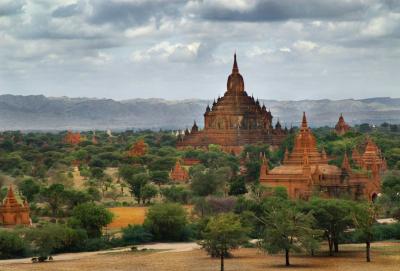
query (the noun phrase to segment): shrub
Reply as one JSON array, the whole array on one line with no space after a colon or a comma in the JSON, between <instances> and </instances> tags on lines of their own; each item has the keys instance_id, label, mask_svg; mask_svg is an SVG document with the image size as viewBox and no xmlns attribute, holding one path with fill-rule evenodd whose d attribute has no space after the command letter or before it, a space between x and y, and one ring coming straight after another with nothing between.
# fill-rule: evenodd
<instances>
[{"instance_id":1,"label":"shrub","mask_svg":"<svg viewBox=\"0 0 400 271\"><path fill-rule=\"evenodd\" d=\"M147 231L143 226L139 225L128 225L128 227L122 229L122 236L123 242L127 245L135 245L143 243L150 242L153 238L152 234Z\"/></svg>"},{"instance_id":2,"label":"shrub","mask_svg":"<svg viewBox=\"0 0 400 271\"><path fill-rule=\"evenodd\" d=\"M151 207L148 211L146 218L144 222L144 226L149 232L153 234L154 240L161 241L180 241L187 240L187 235L185 234L185 230L187 223L187 214L185 210L181 205L173 203L167 203L165 204L157 204Z\"/></svg>"},{"instance_id":3,"label":"shrub","mask_svg":"<svg viewBox=\"0 0 400 271\"><path fill-rule=\"evenodd\" d=\"M16 233L3 230L1 230L0 233L0 259L14 258L18 257L22 257L26 255L26 247L27 245L21 237Z\"/></svg>"}]
</instances>

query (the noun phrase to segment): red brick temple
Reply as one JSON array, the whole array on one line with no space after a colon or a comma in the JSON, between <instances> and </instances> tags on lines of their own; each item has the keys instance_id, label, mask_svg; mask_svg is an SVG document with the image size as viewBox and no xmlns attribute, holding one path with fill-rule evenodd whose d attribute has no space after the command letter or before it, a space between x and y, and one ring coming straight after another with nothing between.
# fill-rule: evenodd
<instances>
[{"instance_id":1,"label":"red brick temple","mask_svg":"<svg viewBox=\"0 0 400 271\"><path fill-rule=\"evenodd\" d=\"M79 132L73 133L72 131L68 131L66 135L63 140L64 143L67 144L75 145L80 143L81 141L81 136Z\"/></svg>"},{"instance_id":2,"label":"red brick temple","mask_svg":"<svg viewBox=\"0 0 400 271\"><path fill-rule=\"evenodd\" d=\"M260 105L259 101L249 96L245 90L244 81L241 73L240 75L235 53L232 72L229 76L227 82L227 89L223 97L217 99L211 106L207 106L204 116L204 129L200 131L195 122L190 132L187 128L184 135L178 137L177 148L182 149L187 147L202 148L206 149L211 144L220 145L224 151L239 154L246 144L252 144L263 143L275 146L279 145L287 135L287 129L282 129L281 125L278 120L274 130L272 123L273 115L266 109L265 105Z\"/></svg>"},{"instance_id":3,"label":"red brick temple","mask_svg":"<svg viewBox=\"0 0 400 271\"><path fill-rule=\"evenodd\" d=\"M347 154L344 155L341 167L328 164L329 159L323 149L320 153L318 150L315 137L308 126L305 113L304 113L300 130L296 137L294 147L291 153L286 150L282 164L270 170L268 167L268 162L265 156L263 156L260 172L260 183L268 187L274 187L281 186L286 188L290 197L296 199L296 198L307 199L314 195L325 197L345 197L357 200L358 199L374 200L380 191L380 187L381 177L386 168L384 159L383 159L377 146L369 139L364 153L361 155L357 153L355 159L353 151L353 160L357 163L361 165L361 169L353 169L351 168Z\"/></svg>"},{"instance_id":4,"label":"red brick temple","mask_svg":"<svg viewBox=\"0 0 400 271\"><path fill-rule=\"evenodd\" d=\"M343 135L348 132L351 128L345 121L343 116L341 113L339 119L335 126L335 130L336 134L341 135Z\"/></svg>"},{"instance_id":5,"label":"red brick temple","mask_svg":"<svg viewBox=\"0 0 400 271\"><path fill-rule=\"evenodd\" d=\"M10 184L6 197L0 205L0 225L3 226L28 225L31 225L31 221L29 213L30 212L28 203L25 201L21 203L17 200L15 196L11 185Z\"/></svg>"},{"instance_id":6,"label":"red brick temple","mask_svg":"<svg viewBox=\"0 0 400 271\"><path fill-rule=\"evenodd\" d=\"M185 182L189 180L189 175L185 168L182 167L179 161L177 161L173 169L171 169L170 174L170 179L174 181L183 182Z\"/></svg>"}]
</instances>

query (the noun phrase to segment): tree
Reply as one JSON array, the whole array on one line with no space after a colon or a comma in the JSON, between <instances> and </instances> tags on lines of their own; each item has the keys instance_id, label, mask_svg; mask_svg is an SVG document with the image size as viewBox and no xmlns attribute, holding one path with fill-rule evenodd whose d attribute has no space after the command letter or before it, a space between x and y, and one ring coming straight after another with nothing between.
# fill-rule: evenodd
<instances>
[{"instance_id":1,"label":"tree","mask_svg":"<svg viewBox=\"0 0 400 271\"><path fill-rule=\"evenodd\" d=\"M18 188L20 192L21 191L25 198L30 202L32 202L37 194L40 192L40 185L35 181L31 178L29 178L22 181L18 184Z\"/></svg>"},{"instance_id":2,"label":"tree","mask_svg":"<svg viewBox=\"0 0 400 271\"><path fill-rule=\"evenodd\" d=\"M149 208L147 215L144 222L144 226L149 232L153 234L154 240L161 241L181 241L186 238L185 233L187 222L187 214L185 209L181 205L174 203L165 203L161 204L156 204Z\"/></svg>"},{"instance_id":3,"label":"tree","mask_svg":"<svg viewBox=\"0 0 400 271\"><path fill-rule=\"evenodd\" d=\"M248 192L247 190L245 181L243 177L241 176L234 178L233 180L230 184L229 195L240 195L245 194Z\"/></svg>"},{"instance_id":4,"label":"tree","mask_svg":"<svg viewBox=\"0 0 400 271\"><path fill-rule=\"evenodd\" d=\"M232 213L224 213L216 216L210 219L203 233L204 240L200 242L201 246L210 254L213 256L220 257L220 270L223 271L224 269L224 259L226 255L228 255L230 250L238 248L240 244L242 244L247 241L247 229L243 227L238 216Z\"/></svg>"},{"instance_id":5,"label":"tree","mask_svg":"<svg viewBox=\"0 0 400 271\"><path fill-rule=\"evenodd\" d=\"M64 224L47 223L49 224L41 225L35 228L27 229L25 232L26 238L33 246L35 252L40 256L46 257L54 253L60 252L73 251L77 251L81 250L84 246L87 236L85 231L81 229L73 229Z\"/></svg>"},{"instance_id":6,"label":"tree","mask_svg":"<svg viewBox=\"0 0 400 271\"><path fill-rule=\"evenodd\" d=\"M339 250L339 240L341 235L344 231L346 229L352 225L352 218L348 215L351 211L351 204L347 201L339 199L326 199L314 198L304 205L303 209L305 212L312 211L315 218L317 222L317 227L324 231L324 237L327 239L329 248L329 253L332 257L333 251L338 252Z\"/></svg>"},{"instance_id":7,"label":"tree","mask_svg":"<svg viewBox=\"0 0 400 271\"><path fill-rule=\"evenodd\" d=\"M65 192L64 185L56 183L49 186L50 187L45 187L40 191L40 195L43 200L48 204L50 208L52 213L52 217L55 218L57 217L60 210L64 205L66 202L66 196Z\"/></svg>"},{"instance_id":8,"label":"tree","mask_svg":"<svg viewBox=\"0 0 400 271\"><path fill-rule=\"evenodd\" d=\"M89 237L92 238L100 237L102 233L102 228L112 222L113 214L104 207L93 203L84 203L77 206L73 209L72 216L72 222L70 223L77 225L86 230Z\"/></svg>"},{"instance_id":9,"label":"tree","mask_svg":"<svg viewBox=\"0 0 400 271\"><path fill-rule=\"evenodd\" d=\"M151 184L145 184L141 189L141 191L142 203L145 204L147 200L147 203L150 203L151 199L157 196L158 192L158 191L157 187Z\"/></svg>"},{"instance_id":10,"label":"tree","mask_svg":"<svg viewBox=\"0 0 400 271\"><path fill-rule=\"evenodd\" d=\"M149 177L147 173L141 173L131 176L127 181L127 182L130 188L130 190L132 194L135 198L137 201L139 205L142 200L142 188L148 183L149 179Z\"/></svg>"},{"instance_id":11,"label":"tree","mask_svg":"<svg viewBox=\"0 0 400 271\"><path fill-rule=\"evenodd\" d=\"M193 172L193 175L191 184L191 188L194 194L198 196L206 196L214 194L222 190L223 184L226 179L223 178L227 177L221 174L215 169L204 169L199 167L199 169Z\"/></svg>"},{"instance_id":12,"label":"tree","mask_svg":"<svg viewBox=\"0 0 400 271\"><path fill-rule=\"evenodd\" d=\"M291 251L300 251L304 249L309 249L308 245L316 243L311 241L320 235L320 231L312 229L315 222L315 220L311 212L305 214L301 212L297 211L295 207L288 204L276 204L266 210L263 217L258 219L264 224L264 232L262 240L260 242L260 248L269 252L270 253L276 253L281 251L285 251L285 260L286 266L290 266L289 256Z\"/></svg>"},{"instance_id":13,"label":"tree","mask_svg":"<svg viewBox=\"0 0 400 271\"><path fill-rule=\"evenodd\" d=\"M26 245L23 239L15 232L0 230L0 259L5 259L15 257L21 257L25 255L26 249Z\"/></svg>"},{"instance_id":14,"label":"tree","mask_svg":"<svg viewBox=\"0 0 400 271\"><path fill-rule=\"evenodd\" d=\"M377 206L372 203L360 203L354 207L352 214L353 219L355 227L361 233L361 237L364 241L366 245L366 261L369 262L371 261L370 254L370 244L373 239L373 226L376 222L376 219L378 214L378 210Z\"/></svg>"},{"instance_id":15,"label":"tree","mask_svg":"<svg viewBox=\"0 0 400 271\"><path fill-rule=\"evenodd\" d=\"M191 197L191 191L181 186L171 185L173 186L162 188L161 189L161 194L165 199L166 201L175 202L183 204L188 204L189 201Z\"/></svg>"},{"instance_id":16,"label":"tree","mask_svg":"<svg viewBox=\"0 0 400 271\"><path fill-rule=\"evenodd\" d=\"M169 179L169 176L168 171L155 170L157 171L151 171L150 176L151 180L160 187L162 185L168 183Z\"/></svg>"}]
</instances>

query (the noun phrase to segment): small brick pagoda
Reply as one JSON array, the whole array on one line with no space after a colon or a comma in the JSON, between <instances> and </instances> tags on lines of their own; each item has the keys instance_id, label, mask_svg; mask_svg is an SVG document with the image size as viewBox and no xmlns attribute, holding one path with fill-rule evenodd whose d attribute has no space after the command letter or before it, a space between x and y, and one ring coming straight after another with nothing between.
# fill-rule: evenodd
<instances>
[{"instance_id":1,"label":"small brick pagoda","mask_svg":"<svg viewBox=\"0 0 400 271\"><path fill-rule=\"evenodd\" d=\"M81 136L79 132L73 133L73 132L69 130L65 136L63 140L64 143L67 144L75 145L80 143L81 141Z\"/></svg>"},{"instance_id":2,"label":"small brick pagoda","mask_svg":"<svg viewBox=\"0 0 400 271\"><path fill-rule=\"evenodd\" d=\"M305 113L304 113L300 130L296 137L294 147L291 153L286 149L282 165L269 170L267 158L263 155L260 173L260 183L269 187L274 187L281 186L286 188L291 198L298 198L307 199L313 195L318 195L324 197L338 197L345 196L355 199L363 199L374 200L380 191L380 183L382 174L386 168L385 161L381 156L378 147L369 139L364 153L360 156L357 152L355 159L353 151L353 160L362 168L359 170L352 170L347 154L344 155L341 167L328 164L328 158L324 150L318 151L315 137L308 126Z\"/></svg>"},{"instance_id":3,"label":"small brick pagoda","mask_svg":"<svg viewBox=\"0 0 400 271\"><path fill-rule=\"evenodd\" d=\"M8 226L23 225L31 225L31 221L29 213L30 212L29 207L27 201L23 201L23 203L18 202L14 194L12 186L10 184L6 197L0 206L0 225L8 227Z\"/></svg>"},{"instance_id":4,"label":"small brick pagoda","mask_svg":"<svg viewBox=\"0 0 400 271\"><path fill-rule=\"evenodd\" d=\"M128 152L128 156L133 157L138 157L142 156L146 154L148 149L148 146L143 139L139 139L134 143Z\"/></svg>"},{"instance_id":5,"label":"small brick pagoda","mask_svg":"<svg viewBox=\"0 0 400 271\"><path fill-rule=\"evenodd\" d=\"M204 129L200 130L195 122L190 132L187 128L184 134L178 137L177 148L182 149L187 147L202 148L206 149L211 144L216 144L221 146L224 151L239 154L243 149L244 145L249 144L265 143L274 146L279 145L287 135L288 129L282 129L281 124L277 122L275 128L271 125L273 117L270 111L266 109L265 105L261 106L259 101L249 96L245 90L243 78L239 71L235 53L232 72L229 76L227 82L227 90L223 97L217 99L211 106L207 106L204 116Z\"/></svg>"},{"instance_id":6,"label":"small brick pagoda","mask_svg":"<svg viewBox=\"0 0 400 271\"><path fill-rule=\"evenodd\" d=\"M335 130L336 134L341 135L339 136L343 135L348 132L351 128L345 121L343 116L341 113L339 119L335 126Z\"/></svg>"},{"instance_id":7,"label":"small brick pagoda","mask_svg":"<svg viewBox=\"0 0 400 271\"><path fill-rule=\"evenodd\" d=\"M179 161L177 161L173 169L171 169L170 174L170 179L174 181L183 182L185 182L189 180L189 175L185 168L182 167Z\"/></svg>"}]
</instances>

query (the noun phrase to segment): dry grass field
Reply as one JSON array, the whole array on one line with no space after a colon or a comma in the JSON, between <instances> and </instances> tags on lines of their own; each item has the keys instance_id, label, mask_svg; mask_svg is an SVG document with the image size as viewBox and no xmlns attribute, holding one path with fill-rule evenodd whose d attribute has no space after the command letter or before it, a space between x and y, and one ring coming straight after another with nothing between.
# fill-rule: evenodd
<instances>
[{"instance_id":1,"label":"dry grass field","mask_svg":"<svg viewBox=\"0 0 400 271\"><path fill-rule=\"evenodd\" d=\"M126 227L130 224L132 225L143 224L146 214L148 207L111 207L113 208L108 208L114 215L115 216L113 221L106 227L111 230L116 230L121 228ZM190 213L193 207L188 205L189 206L185 206L185 209Z\"/></svg>"},{"instance_id":2,"label":"dry grass field","mask_svg":"<svg viewBox=\"0 0 400 271\"><path fill-rule=\"evenodd\" d=\"M115 207L113 208L109 208L109 209L114 215L115 216L113 222L107 226L110 229L117 229L128 226L129 224L133 225L138 224L143 224L146 214L148 208L146 207Z\"/></svg>"},{"instance_id":3,"label":"dry grass field","mask_svg":"<svg viewBox=\"0 0 400 271\"><path fill-rule=\"evenodd\" d=\"M324 254L313 257L307 256L293 256L291 259L292 266L288 268L282 265L284 261L283 255L266 255L254 249L241 249L234 252L234 258L226 260L226 271L239 271L252 270L256 271L285 270L305 270L346 271L396 271L400 270L400 243L380 243L372 245L372 263L365 262L363 245L346 245L342 246L342 252L337 256L333 257L329 257ZM57 261L57 255L54 262L34 264L26 263L16 263L2 264L0 260L0 270L5 271L27 270L32 271L46 271L50 270L65 271L107 271L111 270L120 271L185 271L189 270L198 271L215 271L219 270L219 261L216 259L212 259L206 255L204 251L196 249L192 251L182 252L155 251L143 252L129 252L111 253L99 255L91 255L81 259L76 259L61 261Z\"/></svg>"}]
</instances>

